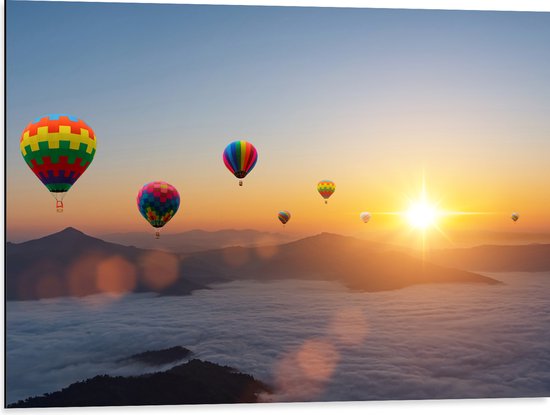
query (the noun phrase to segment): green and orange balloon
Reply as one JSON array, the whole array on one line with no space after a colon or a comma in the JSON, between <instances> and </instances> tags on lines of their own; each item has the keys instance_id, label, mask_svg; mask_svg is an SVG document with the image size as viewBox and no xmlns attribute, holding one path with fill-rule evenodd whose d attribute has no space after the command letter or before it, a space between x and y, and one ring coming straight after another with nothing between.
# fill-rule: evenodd
<instances>
[{"instance_id":1,"label":"green and orange balloon","mask_svg":"<svg viewBox=\"0 0 550 415\"><path fill-rule=\"evenodd\" d=\"M328 199L331 197L335 190L335 184L333 181L327 180L323 180L318 183L317 188L318 191L325 200L325 204L329 203L328 202Z\"/></svg>"}]
</instances>

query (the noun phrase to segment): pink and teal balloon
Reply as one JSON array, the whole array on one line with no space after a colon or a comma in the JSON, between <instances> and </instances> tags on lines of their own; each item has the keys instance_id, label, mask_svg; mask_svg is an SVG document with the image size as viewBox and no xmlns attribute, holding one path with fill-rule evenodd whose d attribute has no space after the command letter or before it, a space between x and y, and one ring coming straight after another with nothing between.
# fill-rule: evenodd
<instances>
[{"instance_id":1,"label":"pink and teal balloon","mask_svg":"<svg viewBox=\"0 0 550 415\"><path fill-rule=\"evenodd\" d=\"M290 212L283 210L278 213L278 218L284 226L289 220L290 220L291 216Z\"/></svg>"},{"instance_id":2,"label":"pink and teal balloon","mask_svg":"<svg viewBox=\"0 0 550 415\"><path fill-rule=\"evenodd\" d=\"M242 140L238 140L229 144L225 149L223 155L223 160L226 167L233 175L239 179L242 179L247 176L256 165L258 158L258 154L256 148L249 142ZM242 186L242 180L240 180L238 184Z\"/></svg>"},{"instance_id":3,"label":"pink and teal balloon","mask_svg":"<svg viewBox=\"0 0 550 415\"><path fill-rule=\"evenodd\" d=\"M161 228L172 219L178 210L180 203L180 196L175 187L163 181L155 181L146 184L141 188L137 196L137 206L142 216L155 228Z\"/></svg>"}]
</instances>

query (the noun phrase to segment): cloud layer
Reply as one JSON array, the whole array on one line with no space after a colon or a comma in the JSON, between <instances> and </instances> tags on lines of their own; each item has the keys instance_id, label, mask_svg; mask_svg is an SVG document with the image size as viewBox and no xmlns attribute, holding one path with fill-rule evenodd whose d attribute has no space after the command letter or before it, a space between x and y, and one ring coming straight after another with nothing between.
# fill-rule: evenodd
<instances>
[{"instance_id":1,"label":"cloud layer","mask_svg":"<svg viewBox=\"0 0 550 415\"><path fill-rule=\"evenodd\" d=\"M61 389L70 383L103 373L118 375L136 374L160 369L116 362L135 353L181 345L194 351L196 357L235 367L275 386L276 395L263 397L266 401L403 399L550 396L550 274L493 274L507 284L499 286L481 286L474 284L423 285L390 292L370 293L350 292L337 283L312 281L285 281L271 282L237 281L182 297L158 297L147 294L133 294L117 298L101 295L80 299L62 298L28 302L7 302L7 402Z\"/></svg>"}]
</instances>

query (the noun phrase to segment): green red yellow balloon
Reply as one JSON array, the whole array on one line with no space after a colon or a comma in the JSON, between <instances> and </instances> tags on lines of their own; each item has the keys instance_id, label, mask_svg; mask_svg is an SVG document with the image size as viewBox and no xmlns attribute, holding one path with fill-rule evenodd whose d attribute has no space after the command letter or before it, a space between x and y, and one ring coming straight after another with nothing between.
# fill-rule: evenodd
<instances>
[{"instance_id":1,"label":"green red yellow balloon","mask_svg":"<svg viewBox=\"0 0 550 415\"><path fill-rule=\"evenodd\" d=\"M21 152L26 163L33 172L52 194L57 201L57 209L61 212L63 208L62 200L65 194L74 184L90 165L96 153L96 139L94 131L82 120L74 116L65 114L50 114L35 119L25 128L21 136L20 143Z\"/></svg>"}]
</instances>

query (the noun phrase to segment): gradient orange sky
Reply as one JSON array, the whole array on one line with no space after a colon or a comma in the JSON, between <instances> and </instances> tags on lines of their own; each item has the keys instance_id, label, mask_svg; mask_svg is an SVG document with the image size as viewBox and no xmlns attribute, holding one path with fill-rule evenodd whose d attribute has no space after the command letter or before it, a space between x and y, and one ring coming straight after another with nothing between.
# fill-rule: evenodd
<instances>
[{"instance_id":1,"label":"gradient orange sky","mask_svg":"<svg viewBox=\"0 0 550 415\"><path fill-rule=\"evenodd\" d=\"M445 233L468 232L482 236L483 232L550 232L550 60L547 41L550 37L550 13L482 12L183 6L173 5L11 3L8 10L7 63L8 67L7 220L8 240L23 240L72 226L92 235L129 231L153 232L136 208L135 196L143 183L162 179L177 187L181 196L180 210L162 232L172 233L193 229L251 228L277 232L282 230L276 213L285 208L293 215L284 232L304 234L331 232L392 240L412 232L403 217L375 212L402 211L420 194L424 175L428 196L443 210L487 213L444 218L438 224ZM38 115L63 111L81 117L96 131L98 147L94 162L65 197L65 213L57 214L53 198L25 164L19 150L19 136L27 124ZM222 163L222 150L232 139L249 139L258 149L259 161L241 188ZM70 34L88 53L68 49L62 65L39 71L32 61L48 61L47 52ZM326 207L316 189L318 180L333 179L337 189ZM90 14L103 33L88 33L59 22L79 22ZM361 211L374 212L371 222L365 226L358 218ZM514 224L509 217L512 211L520 212L520 220ZM36 51L35 44L40 37L45 51ZM46 22L41 26L17 22Z\"/></svg>"}]
</instances>

